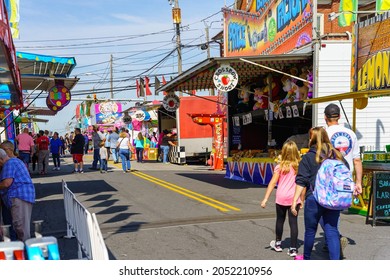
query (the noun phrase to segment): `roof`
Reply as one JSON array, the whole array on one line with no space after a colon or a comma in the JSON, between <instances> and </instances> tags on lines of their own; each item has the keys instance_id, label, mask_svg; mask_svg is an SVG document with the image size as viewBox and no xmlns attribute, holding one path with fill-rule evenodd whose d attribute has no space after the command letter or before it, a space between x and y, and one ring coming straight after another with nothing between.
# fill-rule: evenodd
<instances>
[{"instance_id":1,"label":"roof","mask_svg":"<svg viewBox=\"0 0 390 280\"><path fill-rule=\"evenodd\" d=\"M312 53L306 53L304 54L294 54L272 55L241 57L233 57L211 58L205 60L194 66L172 80L158 89L158 91L163 91L167 92L178 91L203 90L214 88L213 77L215 70L221 66L221 64L228 64L236 70L238 74L240 84L245 84L251 81L255 77L269 72L270 71L255 65L250 64L241 60L241 58L276 69L282 69L286 66L290 66L291 64L298 63L312 59Z\"/></svg>"},{"instance_id":2,"label":"roof","mask_svg":"<svg viewBox=\"0 0 390 280\"><path fill-rule=\"evenodd\" d=\"M47 107L29 107L24 111L26 112L30 115L34 115L51 116L55 116L57 112L58 111L53 111L51 110Z\"/></svg>"},{"instance_id":3,"label":"roof","mask_svg":"<svg viewBox=\"0 0 390 280\"><path fill-rule=\"evenodd\" d=\"M75 86L80 79L81 78L73 78L57 77L53 78L42 76L23 76L22 74L22 88L25 90L39 90L48 91L52 87L59 81L63 82L65 87L67 87L70 91Z\"/></svg>"},{"instance_id":4,"label":"roof","mask_svg":"<svg viewBox=\"0 0 390 280\"><path fill-rule=\"evenodd\" d=\"M19 67L21 75L43 76L52 77L68 77L73 69L76 65L74 57L61 57L45 55L29 53L21 52L16 52L17 60Z\"/></svg>"}]
</instances>

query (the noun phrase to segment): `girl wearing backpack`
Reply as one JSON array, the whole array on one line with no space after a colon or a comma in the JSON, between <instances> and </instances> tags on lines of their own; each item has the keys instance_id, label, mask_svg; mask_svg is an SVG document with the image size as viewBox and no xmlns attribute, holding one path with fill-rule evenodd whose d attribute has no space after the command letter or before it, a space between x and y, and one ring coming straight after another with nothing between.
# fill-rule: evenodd
<instances>
[{"instance_id":1,"label":"girl wearing backpack","mask_svg":"<svg viewBox=\"0 0 390 280\"><path fill-rule=\"evenodd\" d=\"M315 187L316 176L322 162L326 159L330 158L342 160L343 158L340 152L333 147L328 137L326 130L322 127L315 127L310 130L309 152L305 154L299 164L298 171L296 178L296 188L294 198L292 203L291 210L294 215L298 215L298 211L296 211L296 207L299 202L299 198L302 192L305 191L304 222L305 226L304 241L304 259L308 261L311 257L311 253L313 248L318 225L321 217L323 217L325 234L327 239L330 260L340 260L340 249L339 232L337 226L340 214L340 210L334 210L328 209L320 205L313 196L313 191Z\"/></svg>"},{"instance_id":2,"label":"girl wearing backpack","mask_svg":"<svg viewBox=\"0 0 390 280\"><path fill-rule=\"evenodd\" d=\"M273 176L267 188L264 198L261 203L261 207L265 208L268 200L275 186L277 185L276 198L276 224L275 229L276 239L270 242L271 248L278 252L282 252L281 241L282 240L283 228L287 212L288 214L290 228L291 242L288 253L291 257L295 257L297 254L297 245L298 231L297 216L292 214L291 208L295 191L295 180L300 159L300 155L296 144L292 141L286 141L282 147L281 156L281 160L274 170ZM300 206L300 200L298 199L294 208L298 214Z\"/></svg>"}]
</instances>

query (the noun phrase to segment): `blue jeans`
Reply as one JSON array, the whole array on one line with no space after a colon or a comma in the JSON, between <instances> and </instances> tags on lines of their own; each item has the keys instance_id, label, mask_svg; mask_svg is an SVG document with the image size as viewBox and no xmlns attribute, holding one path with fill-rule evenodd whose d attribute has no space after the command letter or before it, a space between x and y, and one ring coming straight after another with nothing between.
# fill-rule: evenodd
<instances>
[{"instance_id":1,"label":"blue jeans","mask_svg":"<svg viewBox=\"0 0 390 280\"><path fill-rule=\"evenodd\" d=\"M107 171L108 170L107 165L107 159L101 159L101 166L100 170L103 171Z\"/></svg>"},{"instance_id":2,"label":"blue jeans","mask_svg":"<svg viewBox=\"0 0 390 280\"><path fill-rule=\"evenodd\" d=\"M332 260L340 260L340 244L338 227L337 227L340 214L340 210L330 210L323 207L318 204L313 195L308 196L305 202L304 217L305 228L304 241L304 259L308 261L311 257L311 253L313 248L318 225L321 217L323 218L324 224L324 229L328 245L329 253L329 258Z\"/></svg>"},{"instance_id":3,"label":"blue jeans","mask_svg":"<svg viewBox=\"0 0 390 280\"><path fill-rule=\"evenodd\" d=\"M99 163L99 169L101 164L100 153L100 148L94 148L92 167L92 168L97 169L98 169L98 161Z\"/></svg>"},{"instance_id":4,"label":"blue jeans","mask_svg":"<svg viewBox=\"0 0 390 280\"><path fill-rule=\"evenodd\" d=\"M131 169L130 156L130 151L127 149L120 149L119 151L119 155L121 159L122 163L122 167L123 171L126 171Z\"/></svg>"},{"instance_id":5,"label":"blue jeans","mask_svg":"<svg viewBox=\"0 0 390 280\"><path fill-rule=\"evenodd\" d=\"M110 149L112 154L113 160L114 162L118 162L118 155L115 148L112 148Z\"/></svg>"},{"instance_id":6,"label":"blue jeans","mask_svg":"<svg viewBox=\"0 0 390 280\"><path fill-rule=\"evenodd\" d=\"M19 159L23 161L25 164L28 170L28 168L30 160L30 153L20 152L19 153Z\"/></svg>"},{"instance_id":7,"label":"blue jeans","mask_svg":"<svg viewBox=\"0 0 390 280\"><path fill-rule=\"evenodd\" d=\"M143 162L143 156L144 148L136 148L136 152L137 162Z\"/></svg>"},{"instance_id":8,"label":"blue jeans","mask_svg":"<svg viewBox=\"0 0 390 280\"><path fill-rule=\"evenodd\" d=\"M163 154L163 163L169 162L168 161L168 156L169 150L169 146L161 146L161 147Z\"/></svg>"}]
</instances>

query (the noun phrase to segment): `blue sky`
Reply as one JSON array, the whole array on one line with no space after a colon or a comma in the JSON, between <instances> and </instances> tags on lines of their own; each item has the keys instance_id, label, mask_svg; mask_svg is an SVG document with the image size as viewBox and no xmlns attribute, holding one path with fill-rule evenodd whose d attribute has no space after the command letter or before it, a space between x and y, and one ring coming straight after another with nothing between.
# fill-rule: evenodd
<instances>
[{"instance_id":1,"label":"blue sky","mask_svg":"<svg viewBox=\"0 0 390 280\"><path fill-rule=\"evenodd\" d=\"M116 0L110 1L104 0L55 0L21 0L20 5L20 38L14 40L17 51L28 52L47 55L75 57L77 64L71 75L80 77L80 81L72 91L99 89L109 88L109 61L112 53L114 61L114 87L123 87L136 84L134 80L128 81L123 80L140 74L163 59L167 54L175 48L175 40L172 19L172 10L167 0ZM187 46L183 51L183 71L207 58L207 53L196 46L205 42L205 27L204 18L210 29L210 38L222 30L222 16L221 9L225 4L229 6L233 4L235 0L178 0L182 13L182 44ZM79 102L75 101L58 113L56 117L43 117L50 120L47 124L39 123L39 128L58 131L64 134L66 123L71 120L76 106ZM164 78L168 79L177 72L177 58L175 53L147 74L154 82L154 75L167 74ZM115 93L115 98L137 98L134 89ZM218 45L213 45L211 51L211 56L219 56ZM36 106L43 106L46 95L36 102ZM98 98L108 98L110 93L100 93ZM125 103L124 108L130 107L134 103ZM154 96L147 99L152 100Z\"/></svg>"}]
</instances>

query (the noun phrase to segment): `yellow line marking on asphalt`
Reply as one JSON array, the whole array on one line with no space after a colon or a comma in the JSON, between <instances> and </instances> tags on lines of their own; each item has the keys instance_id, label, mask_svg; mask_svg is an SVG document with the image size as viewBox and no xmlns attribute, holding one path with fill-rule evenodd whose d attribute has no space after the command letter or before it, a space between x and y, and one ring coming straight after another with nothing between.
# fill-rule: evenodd
<instances>
[{"instance_id":1,"label":"yellow line marking on asphalt","mask_svg":"<svg viewBox=\"0 0 390 280\"><path fill-rule=\"evenodd\" d=\"M165 181L146 174L138 171L135 171L131 173L136 176L159 185L166 188L183 195L203 203L219 210L225 212L232 210L236 211L240 211L240 209L230 205L211 198L203 195L199 193L194 192L187 189Z\"/></svg>"}]
</instances>

